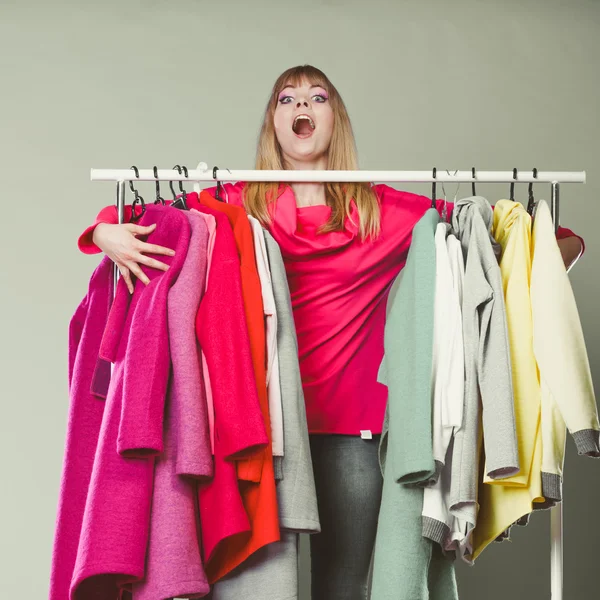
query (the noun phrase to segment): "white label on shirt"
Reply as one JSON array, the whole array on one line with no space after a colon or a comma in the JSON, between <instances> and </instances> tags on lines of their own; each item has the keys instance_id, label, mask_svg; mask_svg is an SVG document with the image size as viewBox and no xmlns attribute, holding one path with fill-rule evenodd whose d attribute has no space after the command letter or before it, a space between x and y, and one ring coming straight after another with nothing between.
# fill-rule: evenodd
<instances>
[{"instance_id":1,"label":"white label on shirt","mask_svg":"<svg viewBox=\"0 0 600 600\"><path fill-rule=\"evenodd\" d=\"M372 434L371 430L360 430L361 438L364 439L372 439Z\"/></svg>"}]
</instances>

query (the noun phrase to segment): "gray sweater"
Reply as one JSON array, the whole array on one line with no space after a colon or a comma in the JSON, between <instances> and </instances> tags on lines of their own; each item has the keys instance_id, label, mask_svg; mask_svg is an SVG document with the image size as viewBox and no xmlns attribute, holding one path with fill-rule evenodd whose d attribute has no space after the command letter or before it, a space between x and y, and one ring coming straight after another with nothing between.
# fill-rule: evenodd
<instances>
[{"instance_id":1,"label":"gray sweater","mask_svg":"<svg viewBox=\"0 0 600 600\"><path fill-rule=\"evenodd\" d=\"M277 334L277 345L279 358L282 399L285 452L283 459L283 479L277 482L277 494L281 529L302 533L319 533L320 529L315 486L310 449L305 405L298 358L298 348L290 296L284 264L279 247L271 235L265 230L264 234L266 243L278 321Z\"/></svg>"},{"instance_id":2,"label":"gray sweater","mask_svg":"<svg viewBox=\"0 0 600 600\"><path fill-rule=\"evenodd\" d=\"M456 433L453 454L450 501L452 512L465 523L467 536L463 546L466 557L470 555L469 535L476 523L479 471L480 431L482 422L486 463L484 471L492 478L497 479L514 475L519 471L519 458L516 433L511 363L501 274L496 256L500 248L490 234L493 215L491 206L484 197L470 197L459 201L455 204L452 220L454 230L460 240L465 258L465 274L462 312L465 360L465 394L462 426Z\"/></svg>"},{"instance_id":3,"label":"gray sweater","mask_svg":"<svg viewBox=\"0 0 600 600\"><path fill-rule=\"evenodd\" d=\"M281 530L281 541L266 546L258 550L236 569L214 584L209 599L214 600L236 600L240 599L265 600L298 600L298 533L320 533L320 527L303 392L298 359L298 349L289 290L284 265L279 247L271 235L264 231L277 315L277 345L279 361L285 447L282 465L282 477L277 483L278 508Z\"/></svg>"}]
</instances>

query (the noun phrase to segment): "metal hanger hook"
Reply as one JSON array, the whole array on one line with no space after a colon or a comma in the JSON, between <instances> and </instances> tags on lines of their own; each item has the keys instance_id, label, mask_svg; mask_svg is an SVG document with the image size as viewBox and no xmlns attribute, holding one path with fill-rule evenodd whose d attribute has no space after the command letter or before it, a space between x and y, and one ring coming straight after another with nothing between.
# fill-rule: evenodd
<instances>
[{"instance_id":1,"label":"metal hanger hook","mask_svg":"<svg viewBox=\"0 0 600 600\"><path fill-rule=\"evenodd\" d=\"M444 182L442 182L442 188L444 196L444 204L442 212L442 220L445 221L447 220L447 198L444 185ZM459 182L454 195L453 203L455 203L461 183ZM458 172L458 168L453 175L455 177ZM450 175L449 170L446 170L447 174Z\"/></svg>"},{"instance_id":2,"label":"metal hanger hook","mask_svg":"<svg viewBox=\"0 0 600 600\"><path fill-rule=\"evenodd\" d=\"M165 201L160 192L160 182L158 176L158 171L157 166L153 166L153 172L155 180L156 194L156 198L154 204L160 204L164 206L165 205Z\"/></svg>"},{"instance_id":3,"label":"metal hanger hook","mask_svg":"<svg viewBox=\"0 0 600 600\"><path fill-rule=\"evenodd\" d=\"M436 198L437 172L437 168L433 166L432 174L433 180L432 185L431 204L431 208L436 208Z\"/></svg>"},{"instance_id":4,"label":"metal hanger hook","mask_svg":"<svg viewBox=\"0 0 600 600\"><path fill-rule=\"evenodd\" d=\"M535 205L535 201L533 191L533 182L530 182L528 190L528 197L529 195L528 202L527 211L531 216ZM537 180L538 172L537 168L533 168L533 178Z\"/></svg>"},{"instance_id":5,"label":"metal hanger hook","mask_svg":"<svg viewBox=\"0 0 600 600\"><path fill-rule=\"evenodd\" d=\"M225 191L225 202L228 202L227 192L223 186L221 181L217 179L217 171L219 169L216 165L213 169L213 179L217 180L217 184L216 194L215 195L217 200L222 201L221 192ZM227 168L224 168L230 173L231 175L231 171Z\"/></svg>"},{"instance_id":6,"label":"metal hanger hook","mask_svg":"<svg viewBox=\"0 0 600 600\"><path fill-rule=\"evenodd\" d=\"M475 183L473 180L472 185L472 196L476 196L477 195L476 192ZM475 179L476 179L476 172L475 167L472 167L472 178Z\"/></svg>"},{"instance_id":7,"label":"metal hanger hook","mask_svg":"<svg viewBox=\"0 0 600 600\"><path fill-rule=\"evenodd\" d=\"M510 190L510 199L511 201L515 201L514 194L514 189L515 183L514 183L517 179L517 172L518 174L517 168L513 168L513 182L511 183Z\"/></svg>"},{"instance_id":8,"label":"metal hanger hook","mask_svg":"<svg viewBox=\"0 0 600 600\"><path fill-rule=\"evenodd\" d=\"M131 215L130 222L135 222L139 220L144 214L146 209L145 204L143 197L139 194L138 190L134 187L132 179L129 183L130 188L134 195L134 200L131 208L132 210ZM139 170L135 165L130 168L133 169L135 174L136 178L139 179ZM141 206L141 213L138 215L134 212L137 205Z\"/></svg>"}]
</instances>

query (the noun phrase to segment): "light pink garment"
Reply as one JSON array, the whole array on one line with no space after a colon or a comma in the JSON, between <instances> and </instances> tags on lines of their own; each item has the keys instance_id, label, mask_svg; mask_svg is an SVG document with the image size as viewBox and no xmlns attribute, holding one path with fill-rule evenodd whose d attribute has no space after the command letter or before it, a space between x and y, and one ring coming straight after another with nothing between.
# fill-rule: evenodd
<instances>
[{"instance_id":1,"label":"light pink garment","mask_svg":"<svg viewBox=\"0 0 600 600\"><path fill-rule=\"evenodd\" d=\"M205 355L203 351L201 351L202 368L204 381L206 402L207 406L211 451L214 456L214 404L208 368ZM205 220L209 235L207 249L207 267L205 283L205 291L208 287L208 283L216 234L216 221L214 216L200 212L192 207L191 212L202 216Z\"/></svg>"},{"instance_id":2,"label":"light pink garment","mask_svg":"<svg viewBox=\"0 0 600 600\"><path fill-rule=\"evenodd\" d=\"M200 358L195 329L196 315L205 284L208 232L205 221L199 213L184 212L191 224L191 239L186 259L179 277L168 293L168 324L172 369L165 411L164 453L156 458L150 529L145 578L132 586L133 600L159 600L177 597L184 598L198 598L207 594L210 588L201 561L201 546L197 522L197 503L196 484L192 478L210 478L213 472L213 463L209 437L207 412L202 382Z\"/></svg>"}]
</instances>

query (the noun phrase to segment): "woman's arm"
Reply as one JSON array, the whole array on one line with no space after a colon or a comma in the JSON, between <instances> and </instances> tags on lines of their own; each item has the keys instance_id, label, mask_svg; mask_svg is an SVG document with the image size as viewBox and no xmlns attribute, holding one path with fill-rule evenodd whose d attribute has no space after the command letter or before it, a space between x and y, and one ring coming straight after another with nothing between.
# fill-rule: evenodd
<instances>
[{"instance_id":1,"label":"woman's arm","mask_svg":"<svg viewBox=\"0 0 600 600\"><path fill-rule=\"evenodd\" d=\"M559 237L557 232L557 241L566 269L569 270L577 261L582 255L584 251L584 244L582 238L573 234L570 236L562 238Z\"/></svg>"}]
</instances>

